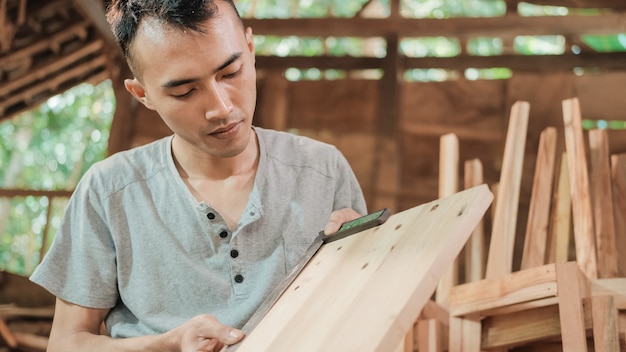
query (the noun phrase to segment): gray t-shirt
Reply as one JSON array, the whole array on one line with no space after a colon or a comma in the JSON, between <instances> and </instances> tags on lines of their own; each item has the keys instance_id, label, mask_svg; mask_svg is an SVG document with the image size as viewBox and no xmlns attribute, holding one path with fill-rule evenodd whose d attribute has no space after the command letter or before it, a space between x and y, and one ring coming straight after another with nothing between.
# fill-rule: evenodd
<instances>
[{"instance_id":1,"label":"gray t-shirt","mask_svg":"<svg viewBox=\"0 0 626 352\"><path fill-rule=\"evenodd\" d=\"M365 215L366 209L361 189L345 158L334 146L285 133L255 128L260 146L260 159L253 189L246 208L235 230L231 232L221 215L209 205L195 199L177 172L171 153L171 136L144 146L116 154L93 166L81 180L69 203L65 216L51 248L30 279L61 299L86 307L112 309L105 322L112 337L128 337L162 333L176 327L199 314L213 314L221 323L240 328L300 257L326 223L332 211L347 207Z\"/></svg>"}]
</instances>

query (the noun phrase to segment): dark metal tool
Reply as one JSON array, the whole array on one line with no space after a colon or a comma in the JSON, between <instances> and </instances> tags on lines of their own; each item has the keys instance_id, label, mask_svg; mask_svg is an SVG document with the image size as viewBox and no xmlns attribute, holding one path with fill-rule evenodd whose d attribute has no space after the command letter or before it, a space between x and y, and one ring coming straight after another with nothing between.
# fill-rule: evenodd
<instances>
[{"instance_id":1,"label":"dark metal tool","mask_svg":"<svg viewBox=\"0 0 626 352\"><path fill-rule=\"evenodd\" d=\"M296 264L267 297L243 327L242 330L247 337L260 322L274 305L306 265L317 252L323 244L335 241L379 225L385 222L390 215L390 211L387 207L380 210L347 222L343 223L337 232L327 235L322 230L316 238ZM222 349L222 352L234 352L241 343L241 342Z\"/></svg>"}]
</instances>

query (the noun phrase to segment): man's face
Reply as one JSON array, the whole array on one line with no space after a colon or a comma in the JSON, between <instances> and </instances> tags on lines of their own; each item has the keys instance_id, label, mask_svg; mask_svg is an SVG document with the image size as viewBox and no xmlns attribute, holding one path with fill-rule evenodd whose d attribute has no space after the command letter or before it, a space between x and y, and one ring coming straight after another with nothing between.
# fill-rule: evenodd
<instances>
[{"instance_id":1,"label":"man's face","mask_svg":"<svg viewBox=\"0 0 626 352\"><path fill-rule=\"evenodd\" d=\"M203 24L203 33L187 30L174 29L153 19L142 20L130 50L142 77L126 81L126 88L147 107L156 111L172 131L189 146L209 155L222 158L235 156L242 152L249 142L256 99L256 80L254 50L252 33L249 27L244 33L240 20L228 4L218 1L218 15Z\"/></svg>"}]
</instances>

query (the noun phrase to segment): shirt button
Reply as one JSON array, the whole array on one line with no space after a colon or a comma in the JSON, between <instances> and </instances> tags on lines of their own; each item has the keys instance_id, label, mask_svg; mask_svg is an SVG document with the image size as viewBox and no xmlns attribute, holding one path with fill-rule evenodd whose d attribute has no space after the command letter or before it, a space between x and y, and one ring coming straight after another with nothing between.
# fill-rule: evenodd
<instances>
[{"instance_id":1,"label":"shirt button","mask_svg":"<svg viewBox=\"0 0 626 352\"><path fill-rule=\"evenodd\" d=\"M238 275L235 276L234 279L236 283L242 283L244 279L244 277L243 276L238 274Z\"/></svg>"},{"instance_id":2,"label":"shirt button","mask_svg":"<svg viewBox=\"0 0 626 352\"><path fill-rule=\"evenodd\" d=\"M232 258L237 258L239 254L237 250L231 250L230 254Z\"/></svg>"},{"instance_id":3,"label":"shirt button","mask_svg":"<svg viewBox=\"0 0 626 352\"><path fill-rule=\"evenodd\" d=\"M224 238L228 237L228 233L227 231L223 231L222 232L221 231L219 235L222 239L226 239Z\"/></svg>"},{"instance_id":4,"label":"shirt button","mask_svg":"<svg viewBox=\"0 0 626 352\"><path fill-rule=\"evenodd\" d=\"M215 218L215 214L210 212L210 213L207 214L207 218L210 220L216 219Z\"/></svg>"}]
</instances>

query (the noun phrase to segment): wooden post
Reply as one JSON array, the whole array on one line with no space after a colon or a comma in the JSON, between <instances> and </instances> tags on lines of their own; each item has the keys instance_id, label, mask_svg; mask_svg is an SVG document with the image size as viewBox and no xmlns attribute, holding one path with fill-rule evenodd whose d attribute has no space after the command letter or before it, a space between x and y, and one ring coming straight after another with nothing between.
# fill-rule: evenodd
<instances>
[{"instance_id":1,"label":"wooden post","mask_svg":"<svg viewBox=\"0 0 626 352\"><path fill-rule=\"evenodd\" d=\"M626 153L624 154L612 155L611 158L613 194L613 198L615 221L616 241L618 253L622 253L618 259L619 273L621 277L626 277L626 256L622 254L626 253L626 169Z\"/></svg>"},{"instance_id":2,"label":"wooden post","mask_svg":"<svg viewBox=\"0 0 626 352\"><path fill-rule=\"evenodd\" d=\"M552 207L549 234L550 251L548 254L547 263L568 262L571 225L571 216L572 208L567 159L566 153L562 153L558 176L555 186L556 190Z\"/></svg>"},{"instance_id":3,"label":"wooden post","mask_svg":"<svg viewBox=\"0 0 626 352\"><path fill-rule=\"evenodd\" d=\"M547 243L547 236L554 175L557 139L557 132L555 127L548 127L541 134L540 138L533 183L530 206L525 238L524 249L522 255L521 270L545 264L545 260Z\"/></svg>"},{"instance_id":4,"label":"wooden post","mask_svg":"<svg viewBox=\"0 0 626 352\"><path fill-rule=\"evenodd\" d=\"M598 129L589 131L590 159L590 180L595 230L596 247L599 254L597 258L598 273L598 277L603 278L617 277L619 275L618 271L618 254L616 246L614 213L613 212L613 202L611 180L611 174L610 157L608 137L606 130L601 130Z\"/></svg>"},{"instance_id":5,"label":"wooden post","mask_svg":"<svg viewBox=\"0 0 626 352\"><path fill-rule=\"evenodd\" d=\"M486 278L498 278L511 273L512 269L518 207L525 147L530 106L528 102L518 101L512 106L507 134L502 167L496 204L493 226L486 271Z\"/></svg>"},{"instance_id":6,"label":"wooden post","mask_svg":"<svg viewBox=\"0 0 626 352\"><path fill-rule=\"evenodd\" d=\"M459 142L457 136L453 133L444 135L440 139L439 176L439 186L438 195L440 199L451 195L458 191L458 176L459 154ZM455 259L439 282L436 293L436 302L442 306L447 307L449 303L449 298L452 287L458 283L458 259Z\"/></svg>"},{"instance_id":7,"label":"wooden post","mask_svg":"<svg viewBox=\"0 0 626 352\"><path fill-rule=\"evenodd\" d=\"M579 102L576 97L562 101L563 110L565 141L568 159L568 164L570 180L570 191L572 195L573 218L576 249L576 260L585 274L592 279L597 278L597 258L591 202L589 180L582 127L582 121Z\"/></svg>"},{"instance_id":8,"label":"wooden post","mask_svg":"<svg viewBox=\"0 0 626 352\"><path fill-rule=\"evenodd\" d=\"M464 250L465 268L465 282L472 282L480 280L484 278L485 264L485 257L484 220L481 220L473 232ZM464 188L468 189L484 183L482 162L478 159L473 159L465 162L464 167Z\"/></svg>"},{"instance_id":9,"label":"wooden post","mask_svg":"<svg viewBox=\"0 0 626 352\"><path fill-rule=\"evenodd\" d=\"M4 339L8 346L14 349L18 347L18 343L15 337L11 331L6 324L4 318L0 317L0 336Z\"/></svg>"},{"instance_id":10,"label":"wooden post","mask_svg":"<svg viewBox=\"0 0 626 352\"><path fill-rule=\"evenodd\" d=\"M594 348L595 352L607 352L620 351L620 347L618 321L618 311L615 305L613 296L597 296L591 298L591 306L593 326Z\"/></svg>"},{"instance_id":11,"label":"wooden post","mask_svg":"<svg viewBox=\"0 0 626 352\"><path fill-rule=\"evenodd\" d=\"M571 262L566 263L557 263L556 266L557 289L560 321L561 327L561 338L564 352L587 352L587 343L583 305L583 299L591 295L591 288L587 278L581 271L577 263Z\"/></svg>"}]
</instances>

